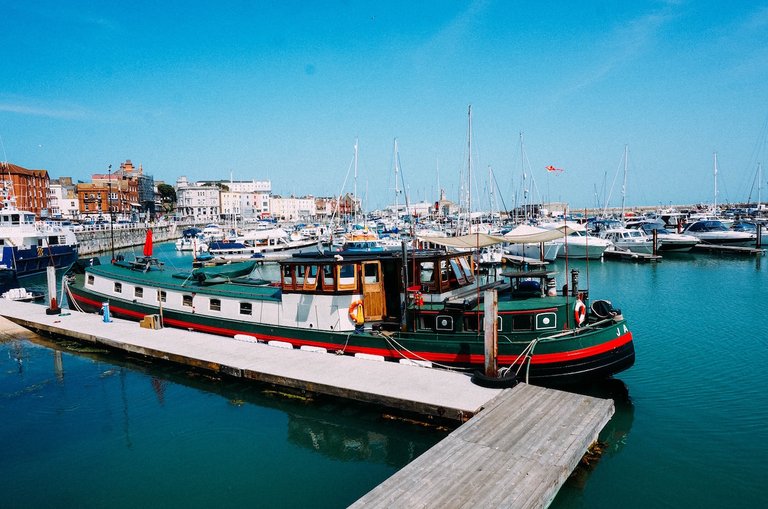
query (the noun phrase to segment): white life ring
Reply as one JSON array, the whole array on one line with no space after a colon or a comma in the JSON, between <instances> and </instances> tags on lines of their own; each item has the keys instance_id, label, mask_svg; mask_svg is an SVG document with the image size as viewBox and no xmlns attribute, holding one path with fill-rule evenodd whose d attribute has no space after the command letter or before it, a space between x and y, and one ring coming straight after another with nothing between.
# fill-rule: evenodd
<instances>
[{"instance_id":1,"label":"white life ring","mask_svg":"<svg viewBox=\"0 0 768 509\"><path fill-rule=\"evenodd\" d=\"M574 320L577 325L582 325L586 318L586 307L583 301L579 299L576 302L574 308Z\"/></svg>"}]
</instances>

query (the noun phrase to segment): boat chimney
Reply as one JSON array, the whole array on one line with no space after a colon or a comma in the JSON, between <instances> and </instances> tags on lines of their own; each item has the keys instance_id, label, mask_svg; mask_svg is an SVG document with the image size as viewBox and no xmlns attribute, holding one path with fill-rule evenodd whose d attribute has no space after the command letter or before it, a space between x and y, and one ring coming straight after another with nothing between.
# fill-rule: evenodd
<instances>
[{"instance_id":1,"label":"boat chimney","mask_svg":"<svg viewBox=\"0 0 768 509\"><path fill-rule=\"evenodd\" d=\"M579 292L578 288L579 278L579 271L576 269L572 269L571 272L571 295L575 297L576 296L577 296Z\"/></svg>"}]
</instances>

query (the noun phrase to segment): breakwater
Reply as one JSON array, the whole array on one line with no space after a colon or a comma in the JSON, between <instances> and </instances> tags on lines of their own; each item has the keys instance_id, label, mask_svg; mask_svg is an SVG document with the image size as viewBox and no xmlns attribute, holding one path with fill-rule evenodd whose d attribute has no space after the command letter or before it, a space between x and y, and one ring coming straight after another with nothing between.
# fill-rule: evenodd
<instances>
[{"instance_id":1,"label":"breakwater","mask_svg":"<svg viewBox=\"0 0 768 509\"><path fill-rule=\"evenodd\" d=\"M79 252L81 256L108 252L113 249L118 250L143 245L145 241L148 227L143 225L138 226L132 225L115 225L111 229L109 225L105 225L92 229L84 230L75 232L79 245ZM153 242L163 242L179 238L181 230L179 226L175 224L168 225L152 225L153 237Z\"/></svg>"}]
</instances>

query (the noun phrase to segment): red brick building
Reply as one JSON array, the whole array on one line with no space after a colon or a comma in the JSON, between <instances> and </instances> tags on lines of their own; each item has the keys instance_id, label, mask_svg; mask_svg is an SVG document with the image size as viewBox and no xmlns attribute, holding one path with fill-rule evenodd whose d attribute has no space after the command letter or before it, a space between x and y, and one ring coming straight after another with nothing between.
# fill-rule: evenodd
<instances>
[{"instance_id":1,"label":"red brick building","mask_svg":"<svg viewBox=\"0 0 768 509\"><path fill-rule=\"evenodd\" d=\"M37 218L48 215L49 176L47 170L31 170L10 163L0 162L0 188L3 198L0 207L14 206L18 209L36 213Z\"/></svg>"}]
</instances>

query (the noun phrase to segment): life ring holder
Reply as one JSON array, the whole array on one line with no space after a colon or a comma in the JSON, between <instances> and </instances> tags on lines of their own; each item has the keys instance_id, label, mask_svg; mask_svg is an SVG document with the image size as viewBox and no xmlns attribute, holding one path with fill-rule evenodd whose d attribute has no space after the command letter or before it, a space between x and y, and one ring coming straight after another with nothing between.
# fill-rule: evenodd
<instances>
[{"instance_id":1,"label":"life ring holder","mask_svg":"<svg viewBox=\"0 0 768 509\"><path fill-rule=\"evenodd\" d=\"M581 299L578 299L574 306L574 319L577 326L581 325L585 322L586 318L586 307L584 303Z\"/></svg>"},{"instance_id":2,"label":"life ring holder","mask_svg":"<svg viewBox=\"0 0 768 509\"><path fill-rule=\"evenodd\" d=\"M364 323L364 309L362 300L354 300L350 305L348 310L348 314L351 321L356 324L360 325Z\"/></svg>"}]
</instances>

